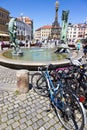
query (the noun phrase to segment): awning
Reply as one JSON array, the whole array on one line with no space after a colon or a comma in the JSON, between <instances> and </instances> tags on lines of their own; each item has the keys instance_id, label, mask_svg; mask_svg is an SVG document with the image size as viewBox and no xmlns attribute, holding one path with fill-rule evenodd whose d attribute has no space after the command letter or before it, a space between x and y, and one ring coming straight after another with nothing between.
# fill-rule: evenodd
<instances>
[{"instance_id":1,"label":"awning","mask_svg":"<svg viewBox=\"0 0 87 130\"><path fill-rule=\"evenodd\" d=\"M7 34L0 34L0 36L9 37L9 35Z\"/></svg>"}]
</instances>

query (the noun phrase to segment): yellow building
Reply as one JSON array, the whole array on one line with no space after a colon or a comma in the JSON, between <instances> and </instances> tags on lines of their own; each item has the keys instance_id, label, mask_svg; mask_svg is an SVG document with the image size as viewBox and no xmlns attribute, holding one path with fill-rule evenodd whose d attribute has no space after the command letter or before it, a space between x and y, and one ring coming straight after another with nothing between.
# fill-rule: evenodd
<instances>
[{"instance_id":1,"label":"yellow building","mask_svg":"<svg viewBox=\"0 0 87 130\"><path fill-rule=\"evenodd\" d=\"M9 23L9 16L10 12L5 9L1 7L0 8L0 41L4 40L2 41L8 41L9 37L8 32L8 28L7 24Z\"/></svg>"},{"instance_id":2,"label":"yellow building","mask_svg":"<svg viewBox=\"0 0 87 130\"><path fill-rule=\"evenodd\" d=\"M35 29L34 39L37 40L44 40L49 39L50 35L51 35L51 31L52 27L51 25L46 25L42 27L37 29L36 31Z\"/></svg>"}]
</instances>

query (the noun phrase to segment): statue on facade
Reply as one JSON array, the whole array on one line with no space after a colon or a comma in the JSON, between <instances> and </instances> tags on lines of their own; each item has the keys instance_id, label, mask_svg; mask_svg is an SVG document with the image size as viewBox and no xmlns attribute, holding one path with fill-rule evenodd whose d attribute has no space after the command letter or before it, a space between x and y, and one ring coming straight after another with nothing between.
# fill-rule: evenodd
<instances>
[{"instance_id":1,"label":"statue on facade","mask_svg":"<svg viewBox=\"0 0 87 130\"><path fill-rule=\"evenodd\" d=\"M14 55L19 55L23 54L23 51L22 53L18 43L17 35L17 31L16 18L11 18L8 25L8 29L10 38L10 43L13 48L14 46L14 52L11 53Z\"/></svg>"}]
</instances>

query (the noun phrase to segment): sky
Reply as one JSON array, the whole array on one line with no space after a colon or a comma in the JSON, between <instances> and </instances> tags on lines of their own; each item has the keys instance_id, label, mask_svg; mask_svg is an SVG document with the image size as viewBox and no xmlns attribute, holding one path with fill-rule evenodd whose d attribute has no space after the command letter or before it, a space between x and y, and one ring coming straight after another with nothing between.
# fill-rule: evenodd
<instances>
[{"instance_id":1,"label":"sky","mask_svg":"<svg viewBox=\"0 0 87 130\"><path fill-rule=\"evenodd\" d=\"M55 4L56 0L0 0L0 7L4 8L10 12L10 16L17 17L19 17L22 13L24 17L25 16L29 17L32 21L33 19L34 26L34 30L35 30L45 25L52 25L53 21L54 23L55 15ZM87 0L58 0L59 4L58 17L58 21L61 26L62 9L63 10L69 10L69 15L68 22L75 23L84 23L87 18Z\"/></svg>"}]
</instances>

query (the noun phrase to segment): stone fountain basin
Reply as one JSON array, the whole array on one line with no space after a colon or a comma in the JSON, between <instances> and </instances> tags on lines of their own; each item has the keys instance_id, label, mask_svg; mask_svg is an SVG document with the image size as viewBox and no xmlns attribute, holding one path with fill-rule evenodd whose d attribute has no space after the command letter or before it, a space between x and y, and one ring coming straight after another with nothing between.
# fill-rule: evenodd
<instances>
[{"instance_id":1,"label":"stone fountain basin","mask_svg":"<svg viewBox=\"0 0 87 130\"><path fill-rule=\"evenodd\" d=\"M55 65L59 67L60 66L65 66L69 65L70 61L66 59L57 60L53 61L54 60L44 61L38 61L38 63L36 59L36 61L28 61L24 60L26 61L21 60L17 60L13 59L15 60L5 57L3 54L9 50L2 52L0 54L0 65L2 65L9 68L16 69L26 69L31 71L36 70L37 70L39 65L40 66L51 64ZM76 52L73 52L72 54L72 58L76 59L77 57L78 59L82 57L80 55L79 58Z\"/></svg>"}]
</instances>

